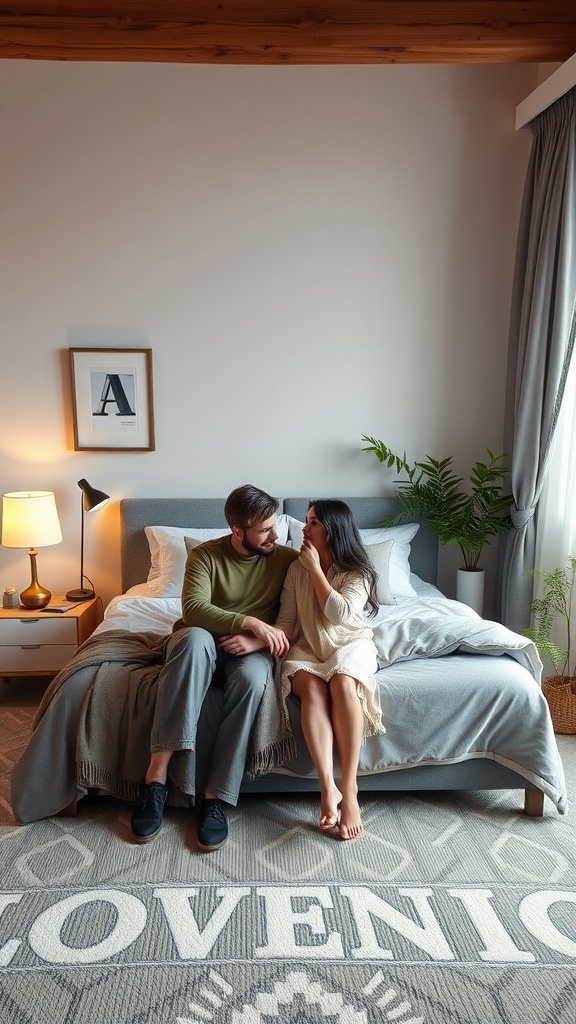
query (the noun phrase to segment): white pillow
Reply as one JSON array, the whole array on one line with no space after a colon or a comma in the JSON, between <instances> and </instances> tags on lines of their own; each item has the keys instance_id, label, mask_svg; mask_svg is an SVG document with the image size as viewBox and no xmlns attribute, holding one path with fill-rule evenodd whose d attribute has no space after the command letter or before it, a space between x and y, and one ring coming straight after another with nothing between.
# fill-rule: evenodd
<instances>
[{"instance_id":1,"label":"white pillow","mask_svg":"<svg viewBox=\"0 0 576 1024\"><path fill-rule=\"evenodd\" d=\"M200 543L226 535L230 533L229 527L211 528L148 526L145 530L150 550L151 564L147 581L148 592L150 596L159 597L181 596L185 565L187 558L187 550L184 539L188 537ZM286 544L288 535L287 517L283 514L278 516L277 530L279 543Z\"/></svg>"},{"instance_id":2,"label":"white pillow","mask_svg":"<svg viewBox=\"0 0 576 1024\"><path fill-rule=\"evenodd\" d=\"M199 543L222 536L230 532L228 528L206 529L148 526L145 530L150 550L151 564L147 581L148 594L152 597L168 597L181 595L187 554L185 543L185 536L191 536Z\"/></svg>"},{"instance_id":3,"label":"white pillow","mask_svg":"<svg viewBox=\"0 0 576 1024\"><path fill-rule=\"evenodd\" d=\"M303 541L303 531L304 523L289 515L286 518L288 522L288 545L298 550L301 548Z\"/></svg>"},{"instance_id":4,"label":"white pillow","mask_svg":"<svg viewBox=\"0 0 576 1024\"><path fill-rule=\"evenodd\" d=\"M391 552L394 546L395 541L390 539L377 544L366 545L366 550L373 566L378 574L377 585L377 599L379 605L395 605L396 601L390 587L390 566Z\"/></svg>"},{"instance_id":5,"label":"white pillow","mask_svg":"<svg viewBox=\"0 0 576 1024\"><path fill-rule=\"evenodd\" d=\"M392 527L382 527L371 529L361 529L359 533L369 555L371 546L392 539L394 543L390 553L389 572L389 579L390 591L394 597L416 596L416 592L410 581L410 565L409 561L411 542L419 529L419 524L411 523Z\"/></svg>"}]
</instances>

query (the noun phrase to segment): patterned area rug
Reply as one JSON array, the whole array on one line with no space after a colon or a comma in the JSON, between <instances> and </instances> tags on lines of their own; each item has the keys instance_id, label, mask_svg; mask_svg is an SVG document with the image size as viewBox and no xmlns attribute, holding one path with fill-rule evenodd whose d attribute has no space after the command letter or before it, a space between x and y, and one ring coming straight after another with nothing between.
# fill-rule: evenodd
<instances>
[{"instance_id":1,"label":"patterned area rug","mask_svg":"<svg viewBox=\"0 0 576 1024\"><path fill-rule=\"evenodd\" d=\"M576 853L573 805L576 774L576 737L558 737L568 779L571 808L563 818L546 799L544 819L529 819L517 811L522 797L512 792L365 795L362 800L365 834L349 844L316 829L318 807L316 797L245 797L230 817L230 840L222 850L207 855L196 850L194 813L168 809L161 835L146 847L130 842L130 804L104 798L86 797L77 818L58 817L20 828L12 823L3 785L0 841L0 1021L5 1024L298 1024L573 1024L576 1001ZM3 778L18 745L7 743L1 756Z\"/></svg>"}]
</instances>

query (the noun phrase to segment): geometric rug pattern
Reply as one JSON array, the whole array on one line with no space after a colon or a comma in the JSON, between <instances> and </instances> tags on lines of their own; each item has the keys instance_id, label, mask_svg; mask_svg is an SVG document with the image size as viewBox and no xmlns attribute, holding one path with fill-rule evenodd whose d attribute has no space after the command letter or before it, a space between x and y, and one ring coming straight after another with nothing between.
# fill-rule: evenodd
<instances>
[{"instance_id":1,"label":"geometric rug pattern","mask_svg":"<svg viewBox=\"0 0 576 1024\"><path fill-rule=\"evenodd\" d=\"M194 811L168 808L162 830L155 842L140 846L130 841L130 804L113 799L87 796L76 818L56 817L25 826L15 826L7 800L9 768L24 743L34 711L31 686L27 698L0 687L0 1024L305 1024L498 1024L574 1024L576 1000L576 853L574 815L576 768L576 737L557 737L568 781L570 807L563 817L546 798L543 819L531 819L519 813L523 795L512 791L362 795L364 835L348 843L317 829L318 802L316 796L263 795L244 797L230 813L230 840L221 850L205 855L196 848Z\"/></svg>"}]
</instances>

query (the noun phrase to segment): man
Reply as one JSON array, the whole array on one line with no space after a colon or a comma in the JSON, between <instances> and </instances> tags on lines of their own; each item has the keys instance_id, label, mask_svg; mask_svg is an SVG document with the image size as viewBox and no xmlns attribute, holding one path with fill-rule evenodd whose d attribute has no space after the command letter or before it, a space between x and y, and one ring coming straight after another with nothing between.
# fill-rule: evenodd
<instances>
[{"instance_id":1,"label":"man","mask_svg":"<svg viewBox=\"0 0 576 1024\"><path fill-rule=\"evenodd\" d=\"M131 822L134 837L139 843L153 840L160 829L168 790L167 779L169 762L174 752L197 749L196 731L203 700L211 684L223 688L223 711L214 742L211 764L203 767L208 780L199 808L198 845L207 852L222 847L229 836L225 804L236 805L244 771L252 728L275 658L284 655L290 646L285 633L272 625L277 614L281 590L290 563L299 556L297 550L276 545L277 499L251 485L243 485L228 495L224 512L232 534L199 545L191 550L186 564L182 596L182 619L175 624L158 680L156 707L151 737L151 758Z\"/></svg>"}]
</instances>

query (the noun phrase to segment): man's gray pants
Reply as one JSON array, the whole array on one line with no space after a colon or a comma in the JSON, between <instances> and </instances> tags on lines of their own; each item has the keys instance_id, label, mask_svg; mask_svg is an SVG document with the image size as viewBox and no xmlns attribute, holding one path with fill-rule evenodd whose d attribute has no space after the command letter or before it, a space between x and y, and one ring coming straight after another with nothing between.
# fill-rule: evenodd
<instances>
[{"instance_id":1,"label":"man's gray pants","mask_svg":"<svg viewBox=\"0 0 576 1024\"><path fill-rule=\"evenodd\" d=\"M183 627L175 632L167 642L164 663L158 678L157 698L151 737L151 752L193 750L200 754L197 743L197 727L204 700L211 685L221 689L222 709L219 724L214 728L211 764L197 764L197 775L205 781L204 787L226 802L236 805L245 768L252 728L272 667L272 658L268 650L259 651L240 657L229 655L218 646L218 637L200 627Z\"/></svg>"}]
</instances>

